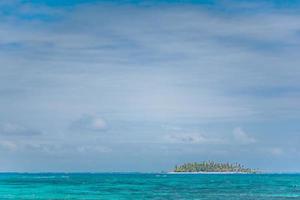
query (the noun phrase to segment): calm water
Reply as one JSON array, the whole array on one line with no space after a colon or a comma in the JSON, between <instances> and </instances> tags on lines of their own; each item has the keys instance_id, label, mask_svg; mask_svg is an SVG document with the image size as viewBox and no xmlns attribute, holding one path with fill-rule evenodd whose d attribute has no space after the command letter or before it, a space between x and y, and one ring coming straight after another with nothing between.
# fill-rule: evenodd
<instances>
[{"instance_id":1,"label":"calm water","mask_svg":"<svg viewBox=\"0 0 300 200\"><path fill-rule=\"evenodd\" d=\"M0 174L0 200L12 199L16 199L20 200L25 199L83 199L87 200L96 199L130 199L134 200L139 199L192 199L215 200L265 200L300 199L300 175L228 175L175 175L153 174Z\"/></svg>"}]
</instances>

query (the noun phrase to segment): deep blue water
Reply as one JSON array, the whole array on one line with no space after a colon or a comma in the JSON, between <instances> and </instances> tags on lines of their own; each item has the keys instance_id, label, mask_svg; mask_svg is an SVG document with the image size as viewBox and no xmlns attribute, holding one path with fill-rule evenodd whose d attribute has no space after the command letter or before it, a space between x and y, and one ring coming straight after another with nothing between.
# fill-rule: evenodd
<instances>
[{"instance_id":1,"label":"deep blue water","mask_svg":"<svg viewBox=\"0 0 300 200\"><path fill-rule=\"evenodd\" d=\"M130 199L134 200L139 199L168 199L172 200L177 199L192 199L215 200L265 200L300 199L300 174L281 174L233 175L205 175L155 174L0 174L0 200L15 199L21 200L38 199L70 199L74 200L79 199L89 200L96 199Z\"/></svg>"}]
</instances>

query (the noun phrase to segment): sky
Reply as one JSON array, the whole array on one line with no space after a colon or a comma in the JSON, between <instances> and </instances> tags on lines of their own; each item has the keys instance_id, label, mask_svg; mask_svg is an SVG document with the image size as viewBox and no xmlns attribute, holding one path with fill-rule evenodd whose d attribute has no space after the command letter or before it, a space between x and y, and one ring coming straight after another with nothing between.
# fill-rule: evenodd
<instances>
[{"instance_id":1,"label":"sky","mask_svg":"<svg viewBox=\"0 0 300 200\"><path fill-rule=\"evenodd\" d=\"M125 1L69 0L1 0L0 8L0 171L35 172L154 172L170 170L177 164L210 160L221 162L237 162L249 167L269 171L300 171L300 56L300 2L279 0L249 1L180 0L148 1L131 0Z\"/></svg>"}]
</instances>

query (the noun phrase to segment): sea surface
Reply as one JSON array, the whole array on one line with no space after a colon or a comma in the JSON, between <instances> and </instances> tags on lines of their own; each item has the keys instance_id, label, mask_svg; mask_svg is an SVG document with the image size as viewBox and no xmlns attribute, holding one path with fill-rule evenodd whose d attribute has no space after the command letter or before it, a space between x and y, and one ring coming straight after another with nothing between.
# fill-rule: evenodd
<instances>
[{"instance_id":1,"label":"sea surface","mask_svg":"<svg viewBox=\"0 0 300 200\"><path fill-rule=\"evenodd\" d=\"M55 174L8 174L2 173L0 176L0 200L9 200L13 199L20 200L28 200L35 199L44 200L48 199L97 200L103 199L118 200L128 199L132 200L147 199L159 200L160 199L167 199L174 200L178 199L225 200L267 200L300 199L300 174L258 174L254 175L240 174L174 174L142 174L138 173L122 174Z\"/></svg>"}]
</instances>

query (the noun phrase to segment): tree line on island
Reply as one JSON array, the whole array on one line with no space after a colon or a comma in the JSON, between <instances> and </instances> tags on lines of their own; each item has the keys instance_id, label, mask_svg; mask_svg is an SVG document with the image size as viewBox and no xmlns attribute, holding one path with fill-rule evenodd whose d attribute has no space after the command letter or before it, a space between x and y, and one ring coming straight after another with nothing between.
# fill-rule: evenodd
<instances>
[{"instance_id":1,"label":"tree line on island","mask_svg":"<svg viewBox=\"0 0 300 200\"><path fill-rule=\"evenodd\" d=\"M257 171L253 169L247 168L240 164L236 163L219 163L211 161L206 161L208 162L204 162L196 163L198 162L191 163L187 163L180 165L176 165L173 171L174 172L228 172L247 173L256 173Z\"/></svg>"}]
</instances>

